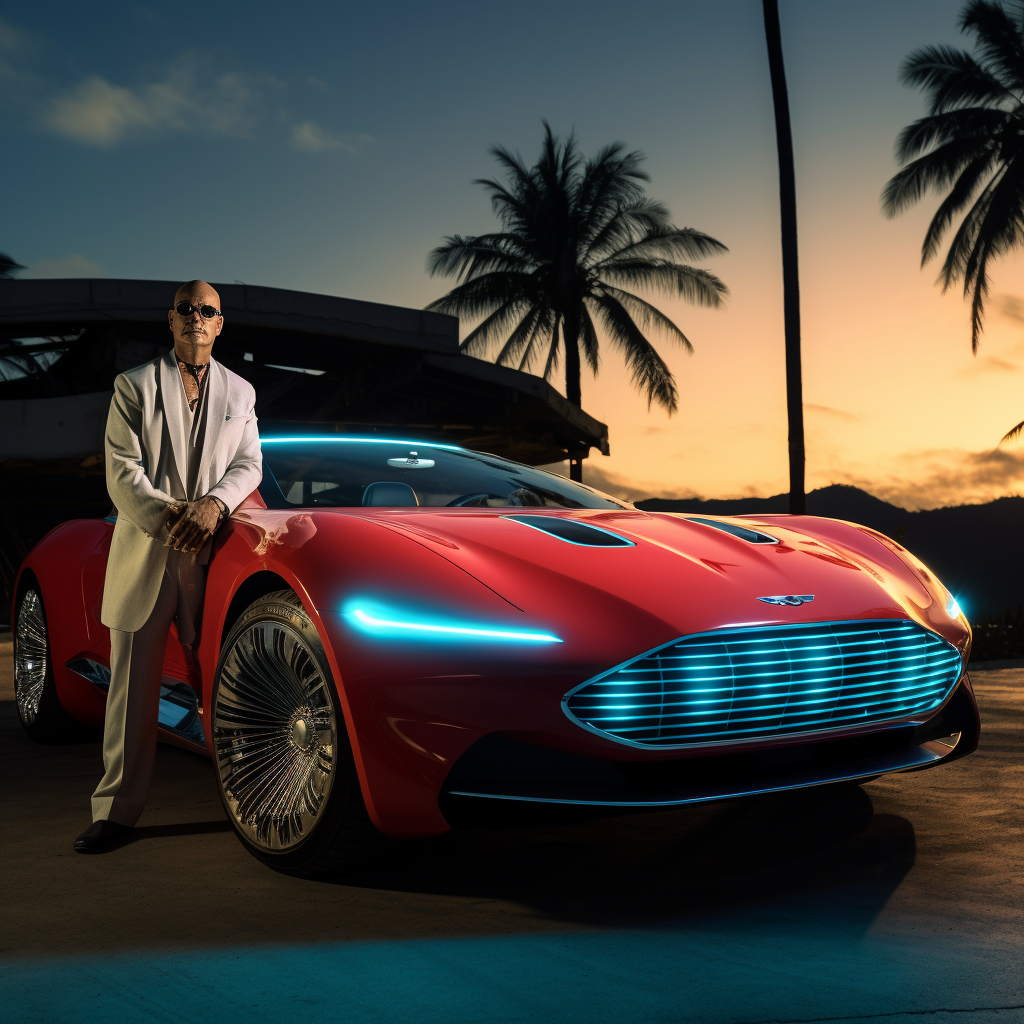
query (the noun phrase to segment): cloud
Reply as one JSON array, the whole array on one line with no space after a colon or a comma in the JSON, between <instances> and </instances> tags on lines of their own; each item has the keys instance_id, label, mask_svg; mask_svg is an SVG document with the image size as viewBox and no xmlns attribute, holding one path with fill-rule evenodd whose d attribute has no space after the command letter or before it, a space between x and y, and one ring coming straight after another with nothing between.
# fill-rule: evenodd
<instances>
[{"instance_id":1,"label":"cloud","mask_svg":"<svg viewBox=\"0 0 1024 1024\"><path fill-rule=\"evenodd\" d=\"M129 89L113 86L97 76L93 76L78 85L72 93L55 98L45 124L57 134L92 145L110 145L135 128L154 128L160 121L159 115Z\"/></svg>"},{"instance_id":2,"label":"cloud","mask_svg":"<svg viewBox=\"0 0 1024 1024\"><path fill-rule=\"evenodd\" d=\"M293 148L308 153L316 153L339 149L354 154L359 152L369 143L373 141L370 135L332 135L315 122L306 121L294 126L292 130L291 141Z\"/></svg>"},{"instance_id":3,"label":"cloud","mask_svg":"<svg viewBox=\"0 0 1024 1024\"><path fill-rule=\"evenodd\" d=\"M106 275L105 267L101 264L91 260L78 253L74 253L63 259L42 260L35 262L24 271L19 274L19 278L89 278L102 277Z\"/></svg>"},{"instance_id":4,"label":"cloud","mask_svg":"<svg viewBox=\"0 0 1024 1024\"><path fill-rule=\"evenodd\" d=\"M194 133L202 132L218 136L244 137L252 133L256 120L254 84L266 84L268 79L257 80L242 74L228 73L207 84L199 83L192 61L185 60L173 69L164 81L132 88L113 84L96 75L89 76L70 90L58 93L47 102L42 121L44 126L56 134L80 143L102 147L112 145L133 134L163 131Z\"/></svg>"},{"instance_id":5,"label":"cloud","mask_svg":"<svg viewBox=\"0 0 1024 1024\"><path fill-rule=\"evenodd\" d=\"M855 422L863 419L860 415L843 410L827 406L810 403L805 403L804 406L805 411L849 422Z\"/></svg>"},{"instance_id":6,"label":"cloud","mask_svg":"<svg viewBox=\"0 0 1024 1024\"><path fill-rule=\"evenodd\" d=\"M994 373L1015 373L1020 371L1021 367L1017 364L1005 359L993 356L982 356L976 358L972 364L964 370L958 372L955 376L979 376Z\"/></svg>"},{"instance_id":7,"label":"cloud","mask_svg":"<svg viewBox=\"0 0 1024 1024\"><path fill-rule=\"evenodd\" d=\"M21 30L0 19L0 51L8 53L22 53L30 48L29 36Z\"/></svg>"},{"instance_id":8,"label":"cloud","mask_svg":"<svg viewBox=\"0 0 1024 1024\"><path fill-rule=\"evenodd\" d=\"M701 497L698 493L689 488L676 489L655 485L637 484L618 474L607 472L600 468L591 458L583 463L583 476L585 484L626 501L635 501L653 497L672 499L688 499ZM562 476L568 476L567 462L541 467Z\"/></svg>"},{"instance_id":9,"label":"cloud","mask_svg":"<svg viewBox=\"0 0 1024 1024\"><path fill-rule=\"evenodd\" d=\"M908 452L899 457L892 469L868 476L862 473L840 471L831 475L832 482L852 484L894 504L912 511L916 510L987 502L1013 492L1024 493L1024 450L1007 447L978 452L950 449L942 449Z\"/></svg>"},{"instance_id":10,"label":"cloud","mask_svg":"<svg viewBox=\"0 0 1024 1024\"><path fill-rule=\"evenodd\" d=\"M935 449L905 452L881 466L855 469L847 466L816 471L814 488L829 483L855 486L881 499L910 511L988 502L1010 494L1024 494L1024 444L976 452L959 449ZM601 469L599 460L589 459L583 462L583 477L586 484L625 500L638 501L647 498L686 499L764 497L776 493L771 484L751 485L727 494L702 494L690 488L638 481ZM563 476L568 476L567 463L541 467Z\"/></svg>"},{"instance_id":11,"label":"cloud","mask_svg":"<svg viewBox=\"0 0 1024 1024\"><path fill-rule=\"evenodd\" d=\"M1024 301L1017 297L1003 294L996 297L995 303L997 311L1004 317L1019 323L1024 323Z\"/></svg>"},{"instance_id":12,"label":"cloud","mask_svg":"<svg viewBox=\"0 0 1024 1024\"><path fill-rule=\"evenodd\" d=\"M32 51L38 49L24 32L0 19L0 103L27 118L37 128L77 144L108 149L128 140L173 134L220 138L251 139L265 133L284 134L295 149L310 154L332 151L359 153L373 140L369 135L333 133L314 121L293 116L283 104L290 85L268 74L232 71L213 76L205 71L201 54L187 54L168 68L162 78L129 85L93 73L68 86L60 86L34 71ZM327 83L311 78L302 81L316 89L329 89Z\"/></svg>"}]
</instances>

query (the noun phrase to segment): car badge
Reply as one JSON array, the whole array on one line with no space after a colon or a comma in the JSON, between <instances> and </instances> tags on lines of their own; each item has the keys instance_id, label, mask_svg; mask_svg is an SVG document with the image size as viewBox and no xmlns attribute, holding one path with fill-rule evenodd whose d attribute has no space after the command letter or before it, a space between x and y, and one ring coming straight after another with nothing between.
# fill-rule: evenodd
<instances>
[{"instance_id":1,"label":"car badge","mask_svg":"<svg viewBox=\"0 0 1024 1024\"><path fill-rule=\"evenodd\" d=\"M814 600L814 595L784 595L780 596L767 596L756 598L762 602L779 606L799 606Z\"/></svg>"}]
</instances>

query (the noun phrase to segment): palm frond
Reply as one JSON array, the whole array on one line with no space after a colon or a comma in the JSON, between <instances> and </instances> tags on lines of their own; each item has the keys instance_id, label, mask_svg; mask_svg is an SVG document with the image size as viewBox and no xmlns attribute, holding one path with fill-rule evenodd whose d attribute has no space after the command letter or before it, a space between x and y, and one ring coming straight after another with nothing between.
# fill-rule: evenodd
<instances>
[{"instance_id":1,"label":"palm frond","mask_svg":"<svg viewBox=\"0 0 1024 1024\"><path fill-rule=\"evenodd\" d=\"M555 321L555 312L545 305L542 316L538 318L535 326L525 347L523 348L518 367L522 371L527 371L531 369L538 352L538 347L542 335L550 335Z\"/></svg>"},{"instance_id":2,"label":"palm frond","mask_svg":"<svg viewBox=\"0 0 1024 1024\"><path fill-rule=\"evenodd\" d=\"M662 234L676 230L670 222L668 209L664 204L648 199L642 199L627 206L621 206L589 219L580 234L581 247L587 260L594 262L635 242L647 235Z\"/></svg>"},{"instance_id":3,"label":"palm frond","mask_svg":"<svg viewBox=\"0 0 1024 1024\"><path fill-rule=\"evenodd\" d=\"M528 220L532 206L536 200L536 183L530 178L523 179L510 172L508 185L492 179L476 179L473 183L482 186L490 193L492 210L506 230L520 230L523 224ZM511 160L515 160L506 152L505 157Z\"/></svg>"},{"instance_id":4,"label":"palm frond","mask_svg":"<svg viewBox=\"0 0 1024 1024\"><path fill-rule=\"evenodd\" d=\"M499 365L509 365L517 361L529 347L543 318L547 308L538 304L530 308L513 331L496 357L495 362Z\"/></svg>"},{"instance_id":5,"label":"palm frond","mask_svg":"<svg viewBox=\"0 0 1024 1024\"><path fill-rule=\"evenodd\" d=\"M693 228L676 228L670 225L648 229L641 237L632 239L594 264L594 269L600 271L603 266L622 258L638 258L653 257L665 259L687 258L698 259L728 253L727 247L716 239Z\"/></svg>"},{"instance_id":6,"label":"palm frond","mask_svg":"<svg viewBox=\"0 0 1024 1024\"><path fill-rule=\"evenodd\" d=\"M903 129L897 138L895 154L899 161L905 163L925 152L931 146L940 146L951 143L958 143L969 149L973 146L984 146L1010 126L1010 116L1005 111L981 107L970 107L936 114L920 119Z\"/></svg>"},{"instance_id":7,"label":"palm frond","mask_svg":"<svg viewBox=\"0 0 1024 1024\"><path fill-rule=\"evenodd\" d=\"M442 244L429 253L427 262L428 272L433 276L452 276L462 280L493 271L529 272L532 268L530 258L523 252L516 236L505 232L481 236L447 236Z\"/></svg>"},{"instance_id":8,"label":"palm frond","mask_svg":"<svg viewBox=\"0 0 1024 1024\"><path fill-rule=\"evenodd\" d=\"M974 34L982 63L1009 88L1019 91L1024 87L1024 46L1019 28L1015 25L1001 4L990 0L972 0L965 9L960 20L961 29Z\"/></svg>"},{"instance_id":9,"label":"palm frond","mask_svg":"<svg viewBox=\"0 0 1024 1024\"><path fill-rule=\"evenodd\" d=\"M882 206L884 214L889 217L893 217L918 202L930 188L939 191L952 185L972 162L981 161L991 164L997 159L994 150L983 137L975 139L957 139L935 149L908 164L895 174L882 190Z\"/></svg>"},{"instance_id":10,"label":"palm frond","mask_svg":"<svg viewBox=\"0 0 1024 1024\"><path fill-rule=\"evenodd\" d=\"M1015 440L1024 432L1024 421L1021 421L1001 438L999 444L1001 444Z\"/></svg>"},{"instance_id":11,"label":"palm frond","mask_svg":"<svg viewBox=\"0 0 1024 1024\"><path fill-rule=\"evenodd\" d=\"M907 85L919 87L930 93L930 114L936 114L969 105L997 105L1015 101L1012 92L989 70L983 67L967 52L948 46L927 46L911 53L905 60L900 71L900 79Z\"/></svg>"},{"instance_id":12,"label":"palm frond","mask_svg":"<svg viewBox=\"0 0 1024 1024\"><path fill-rule=\"evenodd\" d=\"M989 181L964 217L954 234L939 274L939 280L942 284L943 292L962 278L972 250L977 241L978 235L995 183L994 179Z\"/></svg>"},{"instance_id":13,"label":"palm frond","mask_svg":"<svg viewBox=\"0 0 1024 1024\"><path fill-rule=\"evenodd\" d=\"M974 276L972 266L976 268L979 255L979 247L989 244L992 240L990 232L1002 232L1005 228L991 216L994 201L1006 180L1006 168L1001 168L987 184L963 219L952 240L940 273L944 291L963 278L965 297L971 287ZM997 210L1004 211L1004 203L998 203ZM1007 194L1004 187L1001 194Z\"/></svg>"},{"instance_id":14,"label":"palm frond","mask_svg":"<svg viewBox=\"0 0 1024 1024\"><path fill-rule=\"evenodd\" d=\"M962 264L965 297L971 293L972 351L977 352L983 325L984 306L989 293L988 267L991 261L1005 255L1024 241L1024 217L1022 211L1024 192L1019 173L1015 174L1005 168L997 174L983 194L984 202L979 211L973 245Z\"/></svg>"},{"instance_id":15,"label":"palm frond","mask_svg":"<svg viewBox=\"0 0 1024 1024\"><path fill-rule=\"evenodd\" d=\"M663 220L667 221L668 213L665 207L648 199L644 194L643 184L651 179L639 166L644 158L640 151L625 153L623 143L615 143L605 147L592 159L587 161L574 196L575 204L580 211L581 237L593 237L603 223L617 211L646 204L661 211Z\"/></svg>"},{"instance_id":16,"label":"palm frond","mask_svg":"<svg viewBox=\"0 0 1024 1024\"><path fill-rule=\"evenodd\" d=\"M472 355L483 355L497 337L505 332L512 323L522 318L530 302L524 298L517 298L504 303L467 334L460 344L460 350Z\"/></svg>"},{"instance_id":17,"label":"palm frond","mask_svg":"<svg viewBox=\"0 0 1024 1024\"><path fill-rule=\"evenodd\" d=\"M595 377L598 373L600 360L598 335L591 317L585 305L581 306L581 329L578 343L588 365Z\"/></svg>"},{"instance_id":18,"label":"palm frond","mask_svg":"<svg viewBox=\"0 0 1024 1024\"><path fill-rule=\"evenodd\" d=\"M937 253L942 237L956 215L971 201L984 177L992 171L993 161L990 153L987 157L976 160L965 168L958 178L947 196L940 205L928 227L922 249L922 267Z\"/></svg>"},{"instance_id":19,"label":"palm frond","mask_svg":"<svg viewBox=\"0 0 1024 1024\"><path fill-rule=\"evenodd\" d=\"M595 307L604 328L614 345L622 351L634 385L646 394L649 407L655 400L671 413L678 409L678 397L673 376L667 366L618 300L610 294L592 295L587 301L587 305Z\"/></svg>"},{"instance_id":20,"label":"palm frond","mask_svg":"<svg viewBox=\"0 0 1024 1024\"><path fill-rule=\"evenodd\" d=\"M519 154L513 154L504 146L492 146L488 152L503 166L509 176L510 180L516 183L524 184L529 182L532 174L531 169L527 168Z\"/></svg>"},{"instance_id":21,"label":"palm frond","mask_svg":"<svg viewBox=\"0 0 1024 1024\"><path fill-rule=\"evenodd\" d=\"M601 279L660 292L675 297L680 297L695 305L717 308L721 307L729 289L717 276L706 270L659 259L635 259L624 258L606 262L601 269Z\"/></svg>"},{"instance_id":22,"label":"palm frond","mask_svg":"<svg viewBox=\"0 0 1024 1024\"><path fill-rule=\"evenodd\" d=\"M559 369L560 349L560 339L559 334L560 318L556 315L553 322L552 329L552 335L543 373L543 379L549 380L553 371Z\"/></svg>"},{"instance_id":23,"label":"palm frond","mask_svg":"<svg viewBox=\"0 0 1024 1024\"><path fill-rule=\"evenodd\" d=\"M424 307L428 310L474 319L479 316L488 315L501 305L520 298L531 299L536 290L534 278L529 275L505 272L482 275L459 285Z\"/></svg>"},{"instance_id":24,"label":"palm frond","mask_svg":"<svg viewBox=\"0 0 1024 1024\"><path fill-rule=\"evenodd\" d=\"M19 264L8 255L4 253L0 253L0 278L11 278L19 270L25 269L25 266Z\"/></svg>"},{"instance_id":25,"label":"palm frond","mask_svg":"<svg viewBox=\"0 0 1024 1024\"><path fill-rule=\"evenodd\" d=\"M676 324L659 309L640 297L628 291L605 284L602 288L603 293L614 297L627 311L632 318L645 331L653 328L662 332L682 346L690 354L694 353L691 342Z\"/></svg>"}]
</instances>

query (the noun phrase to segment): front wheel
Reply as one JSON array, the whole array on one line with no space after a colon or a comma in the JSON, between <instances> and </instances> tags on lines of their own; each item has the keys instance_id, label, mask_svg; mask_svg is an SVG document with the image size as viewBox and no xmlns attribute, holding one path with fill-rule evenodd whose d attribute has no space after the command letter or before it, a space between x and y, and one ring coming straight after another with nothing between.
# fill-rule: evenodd
<instances>
[{"instance_id":1,"label":"front wheel","mask_svg":"<svg viewBox=\"0 0 1024 1024\"><path fill-rule=\"evenodd\" d=\"M276 870L305 875L325 873L364 861L385 839L372 825L364 805L335 685L317 631L293 591L281 591L257 600L243 614L226 638L215 678L212 716L216 774L220 796L236 833L249 852Z\"/></svg>"}]
</instances>

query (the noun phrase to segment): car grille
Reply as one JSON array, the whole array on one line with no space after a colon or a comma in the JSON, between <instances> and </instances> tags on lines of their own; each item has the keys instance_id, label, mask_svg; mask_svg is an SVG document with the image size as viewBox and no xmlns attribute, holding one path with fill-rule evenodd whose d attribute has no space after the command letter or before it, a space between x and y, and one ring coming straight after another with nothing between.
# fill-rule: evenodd
<instances>
[{"instance_id":1,"label":"car grille","mask_svg":"<svg viewBox=\"0 0 1024 1024\"><path fill-rule=\"evenodd\" d=\"M908 620L862 620L722 630L688 636L623 664L573 689L562 701L567 714L581 724L615 740L643 747L681 746L843 729L926 714L938 708L961 676L961 655L955 647L939 636Z\"/></svg>"}]
</instances>

